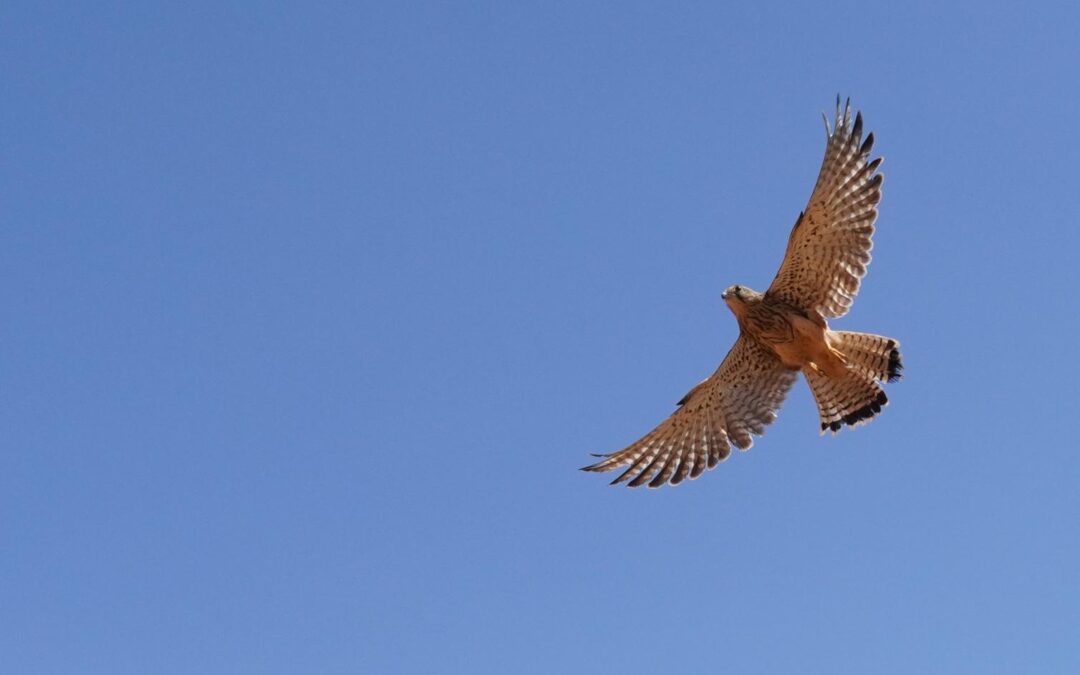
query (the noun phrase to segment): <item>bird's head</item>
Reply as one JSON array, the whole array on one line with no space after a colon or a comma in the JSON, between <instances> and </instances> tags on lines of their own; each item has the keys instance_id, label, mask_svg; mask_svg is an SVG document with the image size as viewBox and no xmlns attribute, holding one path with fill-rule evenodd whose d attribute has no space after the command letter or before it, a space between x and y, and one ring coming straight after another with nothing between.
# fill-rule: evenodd
<instances>
[{"instance_id":1,"label":"bird's head","mask_svg":"<svg viewBox=\"0 0 1080 675\"><path fill-rule=\"evenodd\" d=\"M732 285L721 294L721 298L725 301L728 306L737 316L741 316L749 303L755 302L761 300L761 294L747 287L740 285Z\"/></svg>"}]
</instances>

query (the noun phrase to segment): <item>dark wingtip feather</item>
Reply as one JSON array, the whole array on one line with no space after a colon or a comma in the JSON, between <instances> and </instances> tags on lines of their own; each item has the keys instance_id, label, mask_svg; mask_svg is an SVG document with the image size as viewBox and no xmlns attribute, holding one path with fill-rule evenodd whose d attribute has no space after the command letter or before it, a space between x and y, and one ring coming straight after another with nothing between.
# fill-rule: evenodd
<instances>
[{"instance_id":1,"label":"dark wingtip feather","mask_svg":"<svg viewBox=\"0 0 1080 675\"><path fill-rule=\"evenodd\" d=\"M857 112L853 128L851 133L851 137L856 140L861 138L862 132L863 122L862 118L861 111Z\"/></svg>"},{"instance_id":2,"label":"dark wingtip feather","mask_svg":"<svg viewBox=\"0 0 1080 675\"><path fill-rule=\"evenodd\" d=\"M680 484L691 472L690 462L687 461L687 457L680 458L678 466L670 480L670 484L674 486Z\"/></svg>"},{"instance_id":3,"label":"dark wingtip feather","mask_svg":"<svg viewBox=\"0 0 1080 675\"><path fill-rule=\"evenodd\" d=\"M598 462L586 466L580 467L579 471L594 472L603 471L599 467L602 462ZM598 456L597 454L592 456Z\"/></svg>"},{"instance_id":4,"label":"dark wingtip feather","mask_svg":"<svg viewBox=\"0 0 1080 675\"><path fill-rule=\"evenodd\" d=\"M874 135L871 131L867 136L861 147L859 151L860 155L867 155L871 151L874 141ZM880 158L874 161L880 162Z\"/></svg>"},{"instance_id":5,"label":"dark wingtip feather","mask_svg":"<svg viewBox=\"0 0 1080 675\"><path fill-rule=\"evenodd\" d=\"M632 465L608 484L613 486L617 485L629 479L633 472L636 465Z\"/></svg>"}]
</instances>

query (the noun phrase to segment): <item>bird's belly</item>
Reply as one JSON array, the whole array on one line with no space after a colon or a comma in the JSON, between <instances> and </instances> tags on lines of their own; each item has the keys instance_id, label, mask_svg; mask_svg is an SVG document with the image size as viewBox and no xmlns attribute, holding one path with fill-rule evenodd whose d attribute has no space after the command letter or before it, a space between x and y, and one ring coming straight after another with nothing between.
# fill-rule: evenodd
<instances>
[{"instance_id":1,"label":"bird's belly","mask_svg":"<svg viewBox=\"0 0 1080 675\"><path fill-rule=\"evenodd\" d=\"M826 342L825 328L803 317L790 317L792 329L792 339L782 343L775 343L770 345L780 360L790 368L802 368L812 363L822 366L826 365L832 358L832 351Z\"/></svg>"},{"instance_id":2,"label":"bird's belly","mask_svg":"<svg viewBox=\"0 0 1080 675\"><path fill-rule=\"evenodd\" d=\"M801 369L809 362L813 361L813 355L816 351L811 341L805 337L797 335L794 339L786 343L774 344L770 345L780 360L788 367Z\"/></svg>"}]
</instances>

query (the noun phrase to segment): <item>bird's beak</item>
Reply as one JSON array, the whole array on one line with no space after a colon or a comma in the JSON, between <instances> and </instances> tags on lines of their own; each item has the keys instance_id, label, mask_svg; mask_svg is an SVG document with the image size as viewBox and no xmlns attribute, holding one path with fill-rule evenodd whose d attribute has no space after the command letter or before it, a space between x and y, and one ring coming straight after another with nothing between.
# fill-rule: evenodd
<instances>
[{"instance_id":1,"label":"bird's beak","mask_svg":"<svg viewBox=\"0 0 1080 675\"><path fill-rule=\"evenodd\" d=\"M728 295L727 291L723 291L721 294L721 298L722 300L726 300Z\"/></svg>"}]
</instances>

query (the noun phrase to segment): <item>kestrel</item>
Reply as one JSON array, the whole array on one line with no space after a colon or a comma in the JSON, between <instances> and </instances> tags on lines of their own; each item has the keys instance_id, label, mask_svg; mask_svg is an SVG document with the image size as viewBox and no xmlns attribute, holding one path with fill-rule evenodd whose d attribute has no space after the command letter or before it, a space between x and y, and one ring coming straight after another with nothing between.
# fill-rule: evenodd
<instances>
[{"instance_id":1,"label":"kestrel","mask_svg":"<svg viewBox=\"0 0 1080 675\"><path fill-rule=\"evenodd\" d=\"M851 119L850 100L841 108L838 96L833 129L825 117L827 141L823 163L811 199L792 229L783 261L773 283L763 294L741 285L731 286L720 295L737 319L741 334L717 370L678 401L678 410L646 436L622 450L609 455L582 470L600 472L627 467L611 484L629 481L629 486L677 484L711 469L730 455L732 446L745 451L776 417L777 411L801 370L816 400L822 433L866 422L878 414L889 401L879 383L899 380L902 367L898 340L877 335L830 330L826 320L842 317L849 309L868 267L883 177L878 171L882 158L869 159L873 141L872 132L863 141L861 112Z\"/></svg>"}]
</instances>

